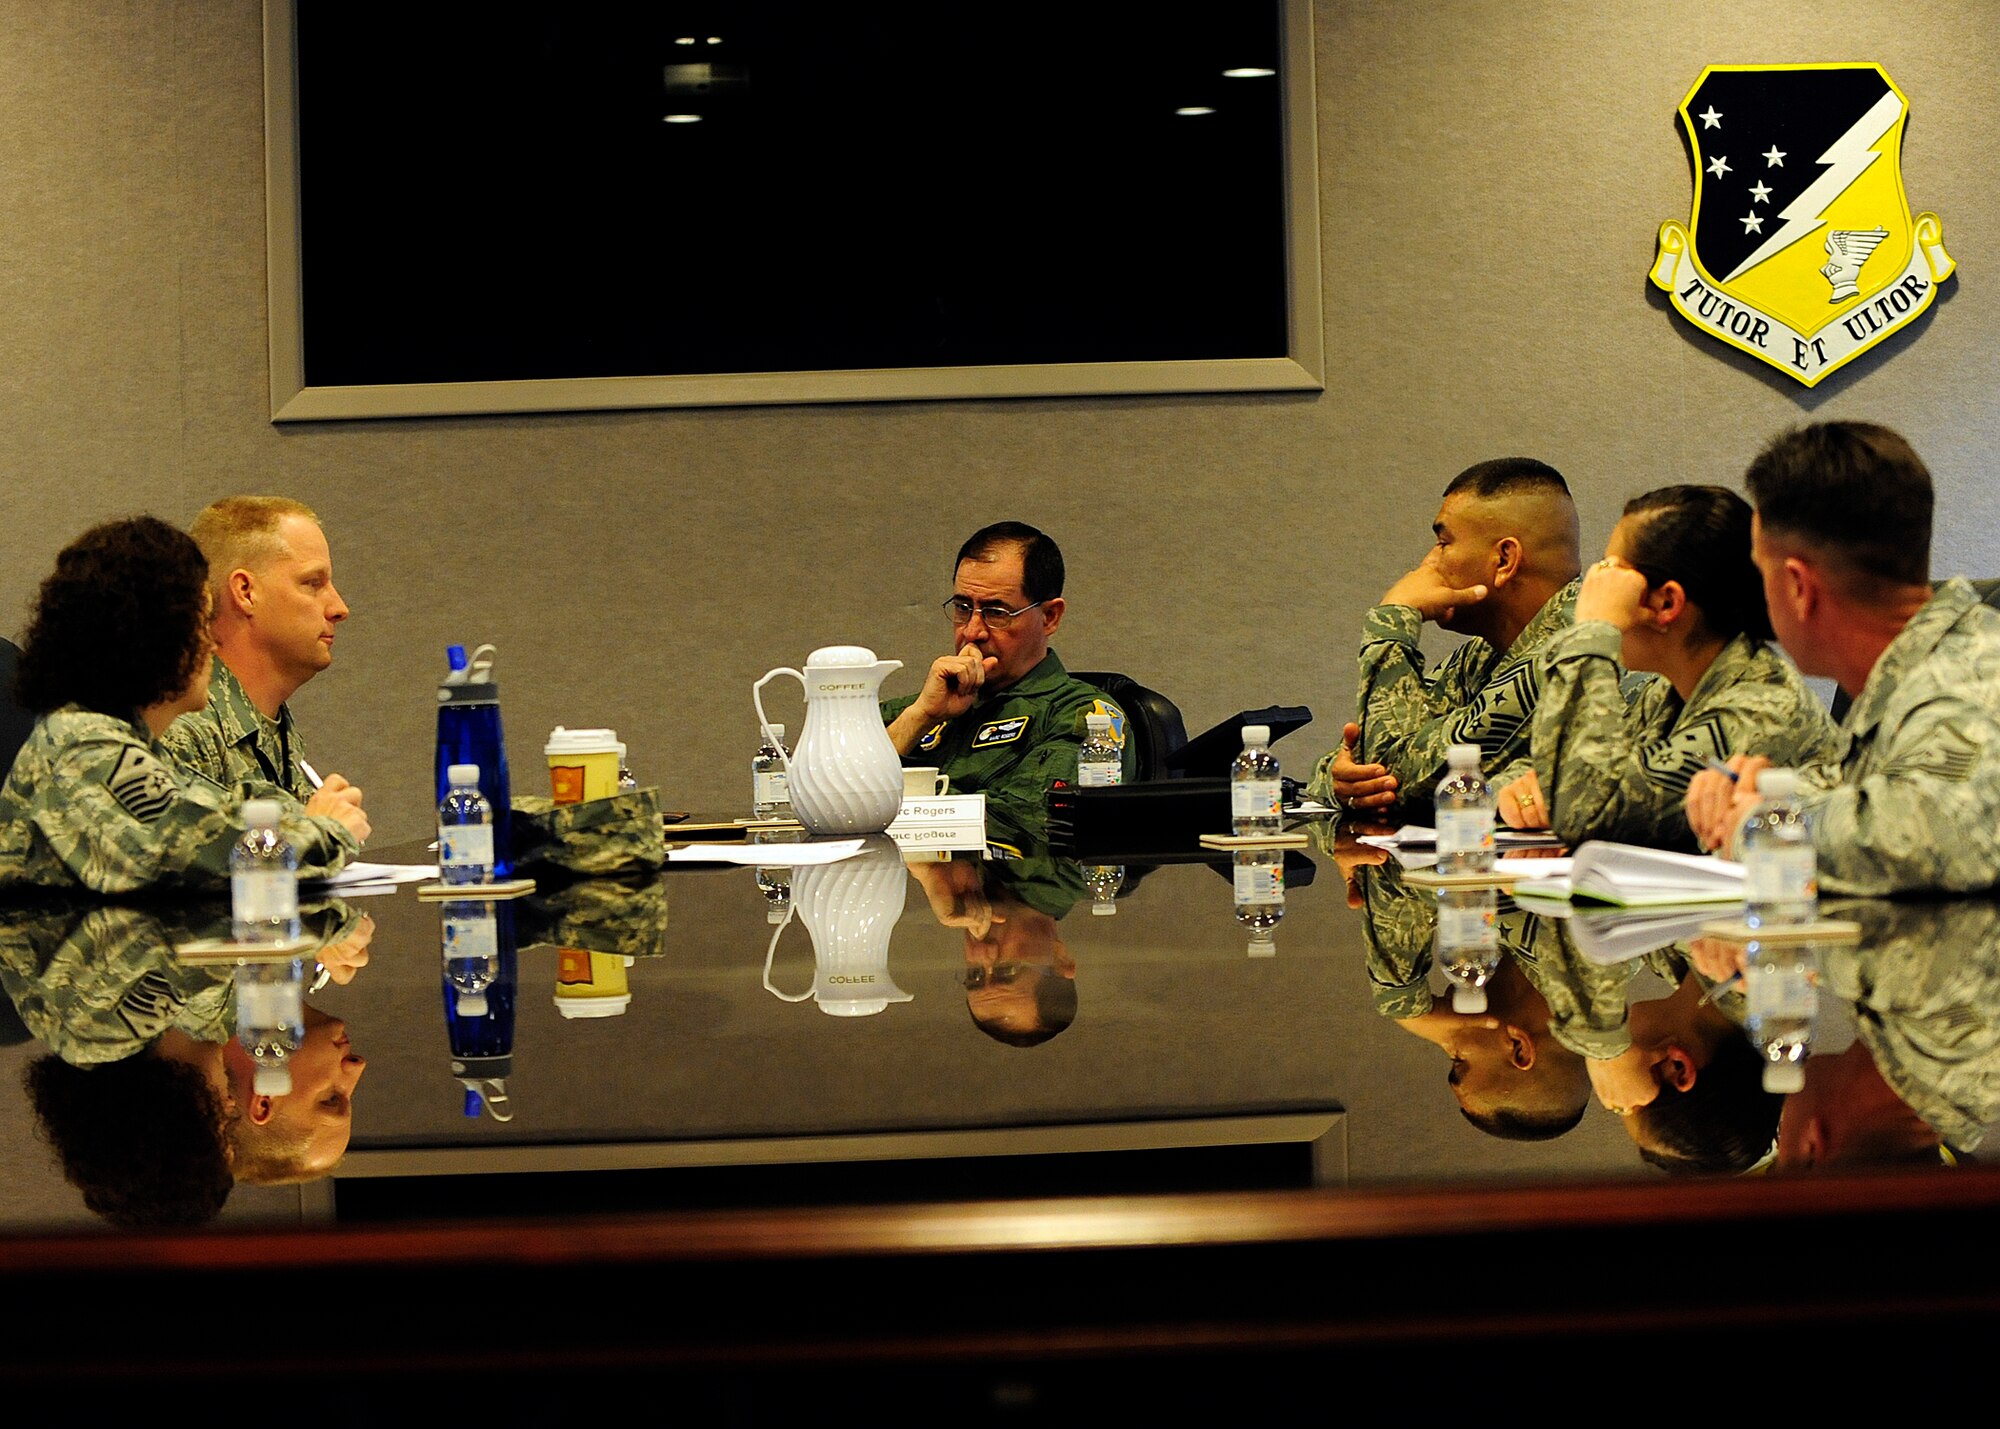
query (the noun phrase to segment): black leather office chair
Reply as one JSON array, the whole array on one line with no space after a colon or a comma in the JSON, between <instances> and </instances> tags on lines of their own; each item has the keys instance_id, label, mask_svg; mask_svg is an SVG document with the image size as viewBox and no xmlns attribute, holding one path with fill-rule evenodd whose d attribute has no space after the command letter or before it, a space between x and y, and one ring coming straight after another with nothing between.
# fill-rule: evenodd
<instances>
[{"instance_id":1,"label":"black leather office chair","mask_svg":"<svg viewBox=\"0 0 2000 1429\"><path fill-rule=\"evenodd\" d=\"M1984 604L2000 610L2000 578L1988 578L1970 581ZM1843 722L1852 702L1846 692L1836 687L1829 708L1831 718L1837 723Z\"/></svg>"},{"instance_id":2,"label":"black leather office chair","mask_svg":"<svg viewBox=\"0 0 2000 1429\"><path fill-rule=\"evenodd\" d=\"M32 730L35 716L17 706L13 691L15 674L20 652L11 642L0 638L0 779L10 769L14 758Z\"/></svg>"},{"instance_id":3,"label":"black leather office chair","mask_svg":"<svg viewBox=\"0 0 2000 1429\"><path fill-rule=\"evenodd\" d=\"M1179 773L1165 769L1165 758L1188 742L1182 714L1170 699L1122 674L1111 672L1076 672L1074 677L1101 690L1127 714L1128 736L1134 743L1138 781L1181 777Z\"/></svg>"}]
</instances>

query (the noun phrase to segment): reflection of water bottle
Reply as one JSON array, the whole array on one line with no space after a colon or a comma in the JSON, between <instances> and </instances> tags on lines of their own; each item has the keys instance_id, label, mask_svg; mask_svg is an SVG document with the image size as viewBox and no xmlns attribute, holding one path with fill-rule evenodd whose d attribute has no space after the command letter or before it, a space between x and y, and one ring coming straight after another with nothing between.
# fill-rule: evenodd
<instances>
[{"instance_id":1,"label":"reflection of water bottle","mask_svg":"<svg viewBox=\"0 0 2000 1429\"><path fill-rule=\"evenodd\" d=\"M1745 989L1747 1033L1765 1062L1762 1085L1766 1092L1788 1096L1804 1087L1804 1062L1809 1055L1817 1003L1817 965L1813 946L1805 943L1772 944L1753 941L1746 945Z\"/></svg>"},{"instance_id":2,"label":"reflection of water bottle","mask_svg":"<svg viewBox=\"0 0 2000 1429\"><path fill-rule=\"evenodd\" d=\"M445 963L442 985L451 1072L463 1089L464 1115L477 1118L483 1111L500 1123L513 1119L506 1079L511 1075L517 981L513 903L453 900L442 904ZM465 986L453 976L452 951L455 939L466 956L464 972L470 980L485 975L485 983L470 1000ZM491 938L491 962L474 974L472 951Z\"/></svg>"},{"instance_id":3,"label":"reflection of water bottle","mask_svg":"<svg viewBox=\"0 0 2000 1429\"><path fill-rule=\"evenodd\" d=\"M280 811L275 800L247 800L240 808L248 829L230 850L232 909L232 938L238 942L279 944L295 940L300 934L297 893L298 858L295 850L278 830Z\"/></svg>"},{"instance_id":4,"label":"reflection of water bottle","mask_svg":"<svg viewBox=\"0 0 2000 1429\"><path fill-rule=\"evenodd\" d=\"M1272 931L1285 914L1283 850L1273 849L1240 849L1235 855L1234 878L1234 904L1236 920L1250 931L1248 955L1252 957L1271 957L1276 953Z\"/></svg>"},{"instance_id":5,"label":"reflection of water bottle","mask_svg":"<svg viewBox=\"0 0 2000 1429\"><path fill-rule=\"evenodd\" d=\"M785 726L773 723L768 734L764 735L751 764L753 779L753 815L759 819L790 817L791 807L782 741L785 735Z\"/></svg>"},{"instance_id":6,"label":"reflection of water bottle","mask_svg":"<svg viewBox=\"0 0 2000 1429\"><path fill-rule=\"evenodd\" d=\"M1452 1010L1465 1014L1483 1013L1487 1008L1486 986L1497 971L1502 957L1497 930L1497 889L1489 888L1444 888L1439 890L1439 913L1436 936L1436 961L1453 985Z\"/></svg>"},{"instance_id":7,"label":"reflection of water bottle","mask_svg":"<svg viewBox=\"0 0 2000 1429\"><path fill-rule=\"evenodd\" d=\"M1809 824L1797 801L1797 773L1787 769L1766 769L1758 776L1757 791L1763 800L1745 822L1737 843L1744 872L1745 920L1751 928L1810 922L1817 916L1816 861Z\"/></svg>"},{"instance_id":8,"label":"reflection of water bottle","mask_svg":"<svg viewBox=\"0 0 2000 1429\"><path fill-rule=\"evenodd\" d=\"M1119 742L1113 734L1111 716L1102 714L1086 715L1086 737L1078 753L1077 785L1082 788L1113 787L1122 783L1122 766Z\"/></svg>"},{"instance_id":9,"label":"reflection of water bottle","mask_svg":"<svg viewBox=\"0 0 2000 1429\"><path fill-rule=\"evenodd\" d=\"M485 901L447 901L442 907L441 946L447 983L456 991L456 1013L466 1017L484 1017L490 1008L487 993L499 972L499 946L495 904Z\"/></svg>"},{"instance_id":10,"label":"reflection of water bottle","mask_svg":"<svg viewBox=\"0 0 2000 1429\"><path fill-rule=\"evenodd\" d=\"M1092 913L1098 916L1114 915L1117 911L1115 899L1124 882L1125 870L1122 865L1085 865L1082 871L1086 888L1093 900Z\"/></svg>"},{"instance_id":11,"label":"reflection of water bottle","mask_svg":"<svg viewBox=\"0 0 2000 1429\"><path fill-rule=\"evenodd\" d=\"M239 964L234 979L237 1038L254 1063L253 1090L257 1096L285 1096L293 1089L289 1061L303 1043L304 962L301 958Z\"/></svg>"},{"instance_id":12,"label":"reflection of water bottle","mask_svg":"<svg viewBox=\"0 0 2000 1429\"><path fill-rule=\"evenodd\" d=\"M451 669L438 689L436 796L441 803L449 790L449 770L454 765L477 766L479 786L491 810L494 846L491 877L500 878L511 874L511 796L497 685L492 678L492 645L480 645L469 661L462 646L451 646L448 651Z\"/></svg>"},{"instance_id":13,"label":"reflection of water bottle","mask_svg":"<svg viewBox=\"0 0 2000 1429\"><path fill-rule=\"evenodd\" d=\"M469 764L455 764L448 769L448 792L439 806L439 858L442 881L452 886L491 882L495 856L492 809L479 789L479 767Z\"/></svg>"},{"instance_id":14,"label":"reflection of water bottle","mask_svg":"<svg viewBox=\"0 0 2000 1429\"><path fill-rule=\"evenodd\" d=\"M1269 750L1269 726L1247 725L1242 728L1243 749L1230 767L1232 831L1236 835L1275 834L1281 831L1281 788L1279 763Z\"/></svg>"},{"instance_id":15,"label":"reflection of water bottle","mask_svg":"<svg viewBox=\"0 0 2000 1429\"><path fill-rule=\"evenodd\" d=\"M1480 746L1466 743L1449 747L1447 776L1435 787L1434 806L1438 871L1445 874L1491 873L1494 866L1495 796L1480 771Z\"/></svg>"},{"instance_id":16,"label":"reflection of water bottle","mask_svg":"<svg viewBox=\"0 0 2000 1429\"><path fill-rule=\"evenodd\" d=\"M755 870L756 883L767 903L767 922L774 925L784 923L790 914L792 898L792 871L787 865L758 866ZM751 829L745 837L750 844L801 842L805 837L803 829ZM782 739L782 726L773 726Z\"/></svg>"}]
</instances>

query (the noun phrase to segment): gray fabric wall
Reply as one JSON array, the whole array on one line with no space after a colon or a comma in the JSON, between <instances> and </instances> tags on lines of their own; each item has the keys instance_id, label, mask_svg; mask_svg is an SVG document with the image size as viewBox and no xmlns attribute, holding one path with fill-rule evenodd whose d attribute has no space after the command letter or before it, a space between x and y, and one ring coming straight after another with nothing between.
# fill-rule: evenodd
<instances>
[{"instance_id":1,"label":"gray fabric wall","mask_svg":"<svg viewBox=\"0 0 2000 1429\"><path fill-rule=\"evenodd\" d=\"M298 699L316 763L364 784L381 834L407 839L428 825L432 682L448 640L497 640L518 787L535 788L541 738L554 723L617 725L671 805L729 814L747 803L751 679L828 641L860 641L916 667L941 648L950 551L979 522L1016 515L1057 533L1071 559L1071 616L1057 646L1074 667L1122 668L1174 694L1196 729L1247 704L1310 702L1320 722L1279 749L1294 770L1332 742L1352 700L1352 646L1360 612L1424 548L1437 490L1469 461L1512 451L1543 455L1572 476L1596 544L1625 495L1668 480L1735 480L1762 439L1803 416L1866 415L1904 429L1941 481L1939 570L2000 571L1994 539L1995 357L1996 31L1985 3L1691 3L1649 10L1572 0L1318 5L1319 133L1329 385L1325 394L928 403L274 426L267 421L260 8L254 0L0 0L0 359L10 397L0 408L0 631L13 631L52 553L89 521L144 508L181 522L219 493L260 488L304 498L327 518L339 583L355 609L335 665ZM1878 58L1913 102L1905 175L1913 207L1938 210L1963 275L1917 328L1811 391L1689 332L1645 281L1659 223L1688 216L1691 180L1673 109L1705 63Z\"/></svg>"}]
</instances>

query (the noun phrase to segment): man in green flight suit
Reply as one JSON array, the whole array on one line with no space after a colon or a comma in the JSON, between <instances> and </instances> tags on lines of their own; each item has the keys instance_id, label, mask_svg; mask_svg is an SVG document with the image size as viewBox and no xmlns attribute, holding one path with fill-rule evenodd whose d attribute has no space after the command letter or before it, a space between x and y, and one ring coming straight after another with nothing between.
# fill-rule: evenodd
<instances>
[{"instance_id":1,"label":"man in green flight suit","mask_svg":"<svg viewBox=\"0 0 2000 1429\"><path fill-rule=\"evenodd\" d=\"M992 813L1037 829L1045 821L1044 794L1058 780L1074 783L1088 714L1107 714L1121 746L1123 779L1135 777L1136 755L1126 733L1124 712L1101 691L1070 676L1048 643L1065 613L1063 560L1056 542L1032 526L1004 521L984 528L965 541L956 558L953 593L943 604L954 630L954 653L934 660L917 695L883 702L881 711L892 742L907 765L935 765L947 776L953 793L985 792Z\"/></svg>"},{"instance_id":2,"label":"man in green flight suit","mask_svg":"<svg viewBox=\"0 0 2000 1429\"><path fill-rule=\"evenodd\" d=\"M350 611L333 583L330 550L316 515L302 503L279 497L233 496L209 504L189 529L209 566L217 654L206 708L178 719L161 739L175 762L247 797L287 796L301 804L338 801L360 810L362 792L339 774L329 774L317 788L303 756L303 741L286 702L298 689L332 662L335 631Z\"/></svg>"}]
</instances>

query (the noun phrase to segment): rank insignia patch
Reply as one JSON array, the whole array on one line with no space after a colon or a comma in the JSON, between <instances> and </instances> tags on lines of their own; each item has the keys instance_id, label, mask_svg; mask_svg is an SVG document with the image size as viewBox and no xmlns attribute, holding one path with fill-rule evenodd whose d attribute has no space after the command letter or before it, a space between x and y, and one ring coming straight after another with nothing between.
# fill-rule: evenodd
<instances>
[{"instance_id":1,"label":"rank insignia patch","mask_svg":"<svg viewBox=\"0 0 2000 1429\"><path fill-rule=\"evenodd\" d=\"M974 750L1017 741L1021 738L1029 722L1029 717L1022 716L989 722L981 726L975 733L971 746Z\"/></svg>"},{"instance_id":2,"label":"rank insignia patch","mask_svg":"<svg viewBox=\"0 0 2000 1429\"><path fill-rule=\"evenodd\" d=\"M1678 109L1692 150L1695 188L1691 219L1662 225L1651 281L1666 292L1681 315L1709 335L1758 357L1809 387L1924 313L1956 265L1943 247L1940 221L1934 213L1910 214L1900 171L1900 151L1908 116L1908 103L1879 64L1709 66Z\"/></svg>"}]
</instances>

